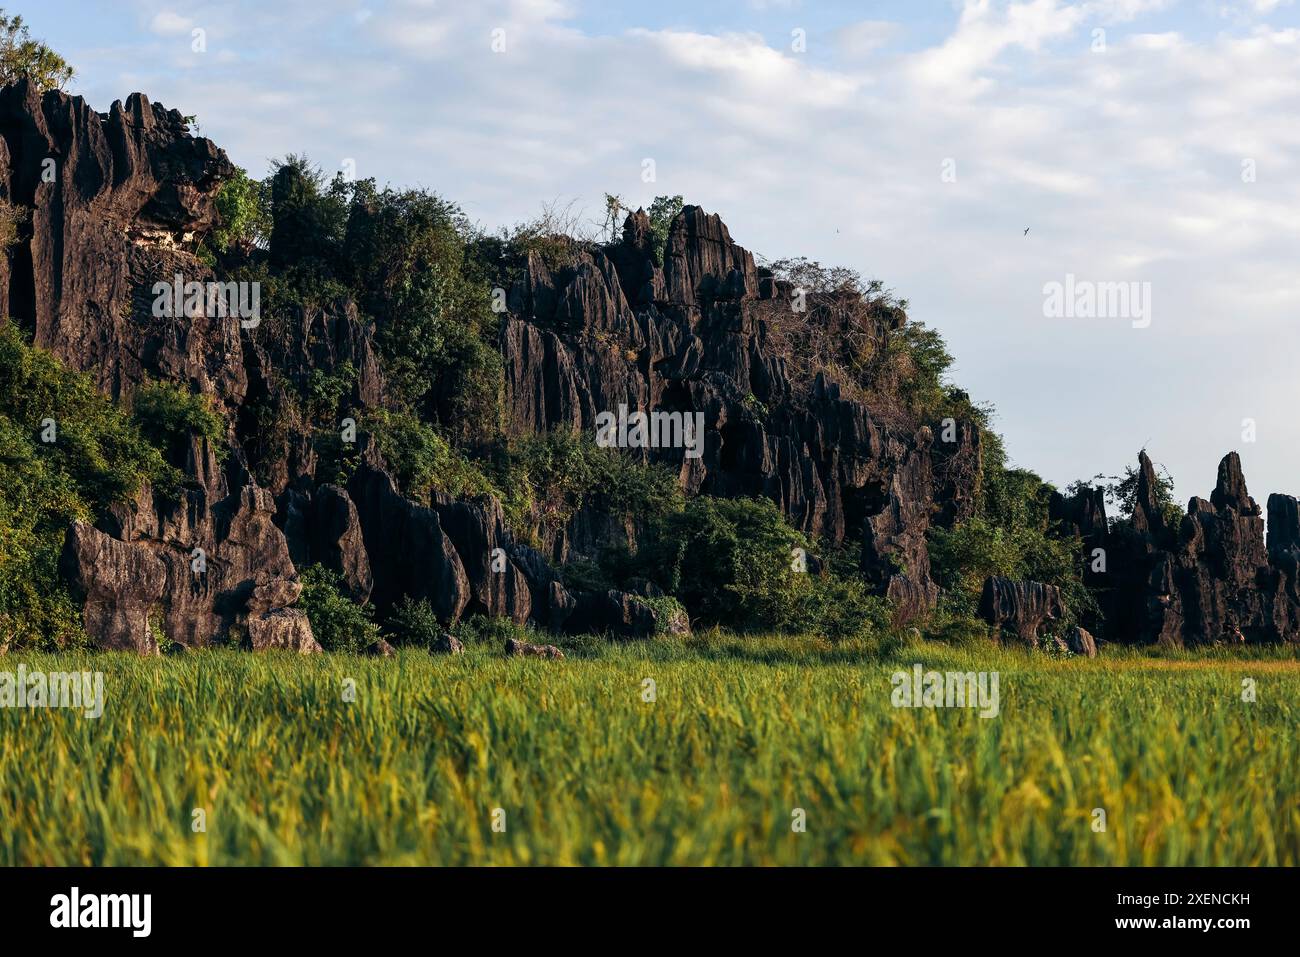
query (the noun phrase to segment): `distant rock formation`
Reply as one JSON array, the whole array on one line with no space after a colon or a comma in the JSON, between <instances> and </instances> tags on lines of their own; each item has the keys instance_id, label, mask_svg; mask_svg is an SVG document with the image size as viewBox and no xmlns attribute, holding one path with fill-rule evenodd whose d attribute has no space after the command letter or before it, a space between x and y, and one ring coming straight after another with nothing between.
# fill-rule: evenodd
<instances>
[{"instance_id":1,"label":"distant rock formation","mask_svg":"<svg viewBox=\"0 0 1300 957\"><path fill-rule=\"evenodd\" d=\"M1140 454L1136 499L1131 520L1108 531L1100 498L1093 489L1055 506L1058 515L1070 517L1084 539L1089 559L1093 548L1104 549L1105 571L1085 573L1085 582L1095 588L1112 640L1179 647L1221 643L1296 641L1300 636L1300 592L1297 588L1300 552L1300 511L1295 498L1275 494L1268 498L1268 543L1260 508L1249 495L1237 453L1228 453L1219 464L1217 482L1209 500L1193 496L1178 527L1170 527L1156 502L1154 466L1144 451Z\"/></svg>"}]
</instances>

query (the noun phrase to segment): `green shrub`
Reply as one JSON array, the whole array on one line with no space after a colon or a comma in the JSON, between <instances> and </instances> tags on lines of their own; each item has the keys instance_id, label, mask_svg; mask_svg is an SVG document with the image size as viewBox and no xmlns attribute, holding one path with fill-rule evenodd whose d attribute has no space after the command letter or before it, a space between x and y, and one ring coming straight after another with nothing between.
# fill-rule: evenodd
<instances>
[{"instance_id":1,"label":"green shrub","mask_svg":"<svg viewBox=\"0 0 1300 957\"><path fill-rule=\"evenodd\" d=\"M341 257L343 278L351 285L361 306L376 319L386 380L400 402L424 419L435 422L460 445L486 439L498 432L503 378L501 357L496 347L498 319L491 311L491 293L484 266L474 256L474 231L458 206L422 190L379 190L371 179L351 184L347 221Z\"/></svg>"},{"instance_id":2,"label":"green shrub","mask_svg":"<svg viewBox=\"0 0 1300 957\"><path fill-rule=\"evenodd\" d=\"M476 614L451 625L450 633L466 645L489 646L499 651L503 649L506 641L512 639L528 643L541 644L548 643L548 639L529 626L516 624L512 619L502 616L488 616Z\"/></svg>"},{"instance_id":3,"label":"green shrub","mask_svg":"<svg viewBox=\"0 0 1300 957\"><path fill-rule=\"evenodd\" d=\"M666 516L656 527L648 544L637 557L646 575L682 602L694 618L745 628L782 628L808 583L808 574L794 570L794 549L808 547L805 538L789 526L775 504L766 499L724 499L702 496L690 499L682 511Z\"/></svg>"},{"instance_id":4,"label":"green shrub","mask_svg":"<svg viewBox=\"0 0 1300 957\"><path fill-rule=\"evenodd\" d=\"M890 332L887 348L891 376L897 383L896 388L907 407L923 421L933 421L943 409L948 393L946 374L954 360L939 332L918 322L907 321Z\"/></svg>"},{"instance_id":5,"label":"green shrub","mask_svg":"<svg viewBox=\"0 0 1300 957\"><path fill-rule=\"evenodd\" d=\"M673 623L688 619L688 612L679 600L671 596L648 597L636 596L634 600L650 609L655 615L655 634L661 636L672 634Z\"/></svg>"},{"instance_id":6,"label":"green shrub","mask_svg":"<svg viewBox=\"0 0 1300 957\"><path fill-rule=\"evenodd\" d=\"M985 647L993 639L992 628L968 609L964 596L950 593L941 596L938 606L923 624L924 638L956 646Z\"/></svg>"},{"instance_id":7,"label":"green shrub","mask_svg":"<svg viewBox=\"0 0 1300 957\"><path fill-rule=\"evenodd\" d=\"M408 413L378 410L367 415L363 425L372 432L379 449L393 470L401 488L409 497L427 504L435 491L461 499L500 494L480 469L439 435L432 427Z\"/></svg>"},{"instance_id":8,"label":"green shrub","mask_svg":"<svg viewBox=\"0 0 1300 957\"><path fill-rule=\"evenodd\" d=\"M510 442L502 464L497 465L497 486L505 490L505 507L512 526L525 536L536 527L562 527L593 496L599 495L603 505L617 516L650 522L680 509L684 498L674 472L666 466L644 463L616 449L598 447L591 437L564 430L557 430L544 435L529 435Z\"/></svg>"},{"instance_id":9,"label":"green shrub","mask_svg":"<svg viewBox=\"0 0 1300 957\"><path fill-rule=\"evenodd\" d=\"M222 459L227 453L225 420L215 409L211 397L193 393L182 386L167 381L151 381L142 384L132 397L132 418L142 434L151 444L165 452L172 463L179 466L184 464L190 436L194 434L207 440Z\"/></svg>"},{"instance_id":10,"label":"green shrub","mask_svg":"<svg viewBox=\"0 0 1300 957\"><path fill-rule=\"evenodd\" d=\"M282 161L275 161L273 171L263 187L269 198L269 209L265 212L270 223L269 248L270 264L278 271L294 266L325 277L335 277L341 265L341 247L348 216L348 187L339 176L327 184L319 170L304 156L290 154Z\"/></svg>"},{"instance_id":11,"label":"green shrub","mask_svg":"<svg viewBox=\"0 0 1300 957\"><path fill-rule=\"evenodd\" d=\"M74 519L87 519L91 510L69 475L34 447L30 435L5 414L0 414L0 645L22 648L54 648L86 644L73 601L57 572L66 526Z\"/></svg>"},{"instance_id":12,"label":"green shrub","mask_svg":"<svg viewBox=\"0 0 1300 957\"><path fill-rule=\"evenodd\" d=\"M4 198L0 198L0 254L5 254L18 240L20 227L28 220L29 213L26 208L15 204Z\"/></svg>"},{"instance_id":13,"label":"green shrub","mask_svg":"<svg viewBox=\"0 0 1300 957\"><path fill-rule=\"evenodd\" d=\"M384 626L394 642L400 645L429 649L442 634L444 630L427 598L413 599L409 596L404 596L392 609Z\"/></svg>"},{"instance_id":14,"label":"green shrub","mask_svg":"<svg viewBox=\"0 0 1300 957\"><path fill-rule=\"evenodd\" d=\"M350 392L357 380L358 374L356 368L346 360L333 370L311 369L301 387L304 419L310 423L326 422L330 431L334 431L337 425L335 418L341 402Z\"/></svg>"},{"instance_id":15,"label":"green shrub","mask_svg":"<svg viewBox=\"0 0 1300 957\"><path fill-rule=\"evenodd\" d=\"M929 544L933 578L948 592L949 607L958 615L975 616L985 580L989 576L1042 582L1060 587L1066 608L1066 621L1073 622L1082 616L1093 617L1098 611L1094 598L1082 582L1082 563L1079 557L1081 545L1077 538L1055 537L1046 526L999 526L982 517L975 517L949 530L938 528L930 529Z\"/></svg>"},{"instance_id":16,"label":"green shrub","mask_svg":"<svg viewBox=\"0 0 1300 957\"><path fill-rule=\"evenodd\" d=\"M308 616L314 636L325 650L354 653L363 653L380 638L380 630L371 618L371 608L354 603L343 589L341 576L319 565L313 565L301 572L302 592L298 605Z\"/></svg>"},{"instance_id":17,"label":"green shrub","mask_svg":"<svg viewBox=\"0 0 1300 957\"><path fill-rule=\"evenodd\" d=\"M875 639L890 634L893 630L891 609L884 596L872 594L867 584L859 578L828 573L811 577L808 588L786 626L788 630L814 633L834 642L856 639Z\"/></svg>"}]
</instances>

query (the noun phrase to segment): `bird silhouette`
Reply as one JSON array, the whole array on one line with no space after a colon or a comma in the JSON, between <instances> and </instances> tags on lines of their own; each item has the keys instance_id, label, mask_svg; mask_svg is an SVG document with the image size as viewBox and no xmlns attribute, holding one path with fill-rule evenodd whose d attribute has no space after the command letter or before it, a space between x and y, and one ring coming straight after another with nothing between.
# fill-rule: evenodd
<instances>
[{"instance_id":1,"label":"bird silhouette","mask_svg":"<svg viewBox=\"0 0 1300 957\"><path fill-rule=\"evenodd\" d=\"M1025 227L1023 235L1027 235L1029 231L1029 227Z\"/></svg>"}]
</instances>

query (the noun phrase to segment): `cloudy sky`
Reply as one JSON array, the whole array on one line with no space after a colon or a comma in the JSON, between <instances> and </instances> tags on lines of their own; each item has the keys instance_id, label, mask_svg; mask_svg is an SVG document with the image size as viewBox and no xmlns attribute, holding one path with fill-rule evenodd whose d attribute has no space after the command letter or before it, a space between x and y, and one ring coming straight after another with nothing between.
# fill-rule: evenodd
<instances>
[{"instance_id":1,"label":"cloudy sky","mask_svg":"<svg viewBox=\"0 0 1300 957\"><path fill-rule=\"evenodd\" d=\"M136 90L190 115L240 165L261 176L270 158L303 151L327 171L353 160L358 176L439 191L488 229L531 217L548 201L573 201L595 220L606 190L645 204L657 194L677 194L723 216L737 241L769 259L799 255L856 268L910 300L912 316L943 331L957 359L955 377L978 400L993 401L1013 459L1058 483L1121 469L1143 445L1174 475L1180 496L1209 495L1220 456L1238 449L1256 499L1278 490L1300 495L1300 430L1296 363L1300 344L1300 12L1290 0L1093 0L842 2L779 0L612 2L597 0L308 0L237 2L43 0L17 12L81 71L72 88L101 110ZM1044 287L1069 275L1078 283L1134 283L1150 292L1149 315L1046 316Z\"/></svg>"}]
</instances>

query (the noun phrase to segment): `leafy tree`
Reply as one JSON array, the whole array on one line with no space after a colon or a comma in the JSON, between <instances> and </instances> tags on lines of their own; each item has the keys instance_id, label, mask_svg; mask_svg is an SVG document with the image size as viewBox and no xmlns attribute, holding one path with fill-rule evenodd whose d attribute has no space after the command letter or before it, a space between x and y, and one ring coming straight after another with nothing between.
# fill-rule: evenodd
<instances>
[{"instance_id":1,"label":"leafy tree","mask_svg":"<svg viewBox=\"0 0 1300 957\"><path fill-rule=\"evenodd\" d=\"M788 525L777 506L771 500L754 498L724 499L702 496L690 499L682 511L667 517L660 525L643 557L645 568L665 591L679 598L695 618L742 627L782 627L808 581L808 575L793 568L793 550L809 546L803 536Z\"/></svg>"},{"instance_id":2,"label":"leafy tree","mask_svg":"<svg viewBox=\"0 0 1300 957\"><path fill-rule=\"evenodd\" d=\"M31 39L27 26L20 15L9 16L0 8L0 85L8 85L26 77L41 91L63 88L75 76L75 70L60 56L42 42Z\"/></svg>"},{"instance_id":3,"label":"leafy tree","mask_svg":"<svg viewBox=\"0 0 1300 957\"><path fill-rule=\"evenodd\" d=\"M237 168L235 176L221 185L216 195L215 203L221 222L212 235L212 246L219 253L225 253L234 248L248 250L269 246L272 229L270 199L266 185L250 178L242 168Z\"/></svg>"},{"instance_id":4,"label":"leafy tree","mask_svg":"<svg viewBox=\"0 0 1300 957\"><path fill-rule=\"evenodd\" d=\"M990 576L1039 581L1060 587L1070 618L1095 621L1098 611L1095 600L1083 584L1079 539L1059 536L1049 519L1049 504L1054 488L1030 470L1008 467L1000 438L991 430L984 433L984 464L981 476L981 499L977 515L950 529L933 527L928 535L933 578L945 589L945 610L952 616L974 616L985 579Z\"/></svg>"},{"instance_id":5,"label":"leafy tree","mask_svg":"<svg viewBox=\"0 0 1300 957\"><path fill-rule=\"evenodd\" d=\"M834 554L821 563L807 558L811 543L788 524L776 504L765 498L720 499L705 495L689 499L680 510L661 516L652 526L639 553L619 567L617 556L607 556L601 570L620 588L632 577L648 579L681 602L693 619L740 629L814 634L832 640L886 638L892 630L889 607L883 596L875 595L857 573L856 564ZM591 569L577 569L578 576L591 575Z\"/></svg>"},{"instance_id":6,"label":"leafy tree","mask_svg":"<svg viewBox=\"0 0 1300 957\"><path fill-rule=\"evenodd\" d=\"M825 267L820 262L804 257L797 257L774 261L767 265L775 277L809 293L816 294L827 294L848 293L865 299L885 295L882 282L878 280L865 281L859 272L848 267Z\"/></svg>"},{"instance_id":7,"label":"leafy tree","mask_svg":"<svg viewBox=\"0 0 1300 957\"><path fill-rule=\"evenodd\" d=\"M267 187L270 197L270 228L269 247L271 266L282 269L292 265L309 276L334 277L339 254L339 248L347 216L346 185L339 176L327 185L320 170L304 156L291 154L282 161L277 161Z\"/></svg>"},{"instance_id":8,"label":"leafy tree","mask_svg":"<svg viewBox=\"0 0 1300 957\"><path fill-rule=\"evenodd\" d=\"M652 202L648 213L653 241L652 250L656 263L661 266L672 222L684 207L683 197L679 195L672 196L657 196Z\"/></svg>"},{"instance_id":9,"label":"leafy tree","mask_svg":"<svg viewBox=\"0 0 1300 957\"><path fill-rule=\"evenodd\" d=\"M842 575L828 572L810 578L809 585L791 614L787 627L794 631L811 631L832 641L869 638L878 639L889 636L893 629L892 614L887 601L883 596L871 593L866 583L854 573Z\"/></svg>"},{"instance_id":10,"label":"leafy tree","mask_svg":"<svg viewBox=\"0 0 1300 957\"><path fill-rule=\"evenodd\" d=\"M963 610L971 614L975 612L985 579L992 575L1018 580L1033 580L1055 585L1061 589L1069 610L1073 614L1092 610L1092 605L1082 584L1077 555L1079 546L1076 539L1054 537L1045 530L1034 527L1007 528L992 524L985 518L975 517L949 530L938 528L932 530L930 541L932 573Z\"/></svg>"},{"instance_id":11,"label":"leafy tree","mask_svg":"<svg viewBox=\"0 0 1300 957\"><path fill-rule=\"evenodd\" d=\"M357 380L358 372L350 361L344 361L330 371L313 367L300 387L302 393L304 414L309 422L328 420L332 432L335 414Z\"/></svg>"},{"instance_id":12,"label":"leafy tree","mask_svg":"<svg viewBox=\"0 0 1300 957\"><path fill-rule=\"evenodd\" d=\"M1113 521L1127 521L1132 515L1136 507L1140 470L1132 465L1126 465L1123 476L1108 476L1098 473L1088 484L1102 489ZM1176 527L1184 515L1184 510L1174 497L1174 481L1166 468L1158 464L1155 468L1154 494L1157 506L1168 525ZM1067 487L1067 492L1073 494L1078 492L1085 483L1077 482Z\"/></svg>"},{"instance_id":13,"label":"leafy tree","mask_svg":"<svg viewBox=\"0 0 1300 957\"><path fill-rule=\"evenodd\" d=\"M498 432L503 374L500 353L495 347L498 322L490 308L491 292L481 268L471 254L469 225L459 207L424 191L377 190L372 179L353 184L343 250L344 275L365 310L376 318L386 377L400 401L421 418L439 424L459 444L481 443Z\"/></svg>"},{"instance_id":14,"label":"leafy tree","mask_svg":"<svg viewBox=\"0 0 1300 957\"><path fill-rule=\"evenodd\" d=\"M602 231L606 242L612 242L617 239L622 217L627 209L620 195L605 193L605 218L602 225Z\"/></svg>"},{"instance_id":15,"label":"leafy tree","mask_svg":"<svg viewBox=\"0 0 1300 957\"><path fill-rule=\"evenodd\" d=\"M907 321L891 331L888 347L888 356L891 363L891 375L897 384L897 390L908 407L923 419L929 420L936 417L942 410L949 393L946 383L947 373L953 362L953 358L939 332L918 322Z\"/></svg>"},{"instance_id":16,"label":"leafy tree","mask_svg":"<svg viewBox=\"0 0 1300 957\"><path fill-rule=\"evenodd\" d=\"M364 314L373 319L391 407L438 427L457 447L487 446L499 432L503 378L501 355L496 345L500 322L492 311L488 267L479 256L480 239L457 206L425 191L379 189L372 179L346 183L340 175L328 182L306 157L290 155L276 165L271 177L257 188L236 178L226 198L231 234L215 237L217 246L238 237L257 246L268 236L267 264L270 274L263 291L273 318L282 303L309 302L324 304L339 298L353 298Z\"/></svg>"}]
</instances>

